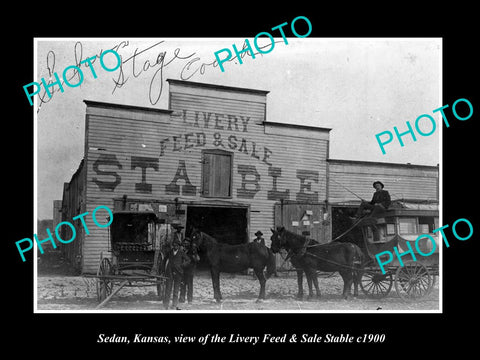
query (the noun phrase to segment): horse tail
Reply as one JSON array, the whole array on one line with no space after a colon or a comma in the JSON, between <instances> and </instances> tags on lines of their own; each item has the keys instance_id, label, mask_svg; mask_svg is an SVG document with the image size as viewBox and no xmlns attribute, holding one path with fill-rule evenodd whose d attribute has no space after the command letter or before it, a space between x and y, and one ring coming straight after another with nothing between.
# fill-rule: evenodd
<instances>
[{"instance_id":1,"label":"horse tail","mask_svg":"<svg viewBox=\"0 0 480 360\"><path fill-rule=\"evenodd\" d=\"M273 252L270 248L267 247L268 259L266 271L266 277L267 279L271 277L276 271L276 260L275 256Z\"/></svg>"}]
</instances>

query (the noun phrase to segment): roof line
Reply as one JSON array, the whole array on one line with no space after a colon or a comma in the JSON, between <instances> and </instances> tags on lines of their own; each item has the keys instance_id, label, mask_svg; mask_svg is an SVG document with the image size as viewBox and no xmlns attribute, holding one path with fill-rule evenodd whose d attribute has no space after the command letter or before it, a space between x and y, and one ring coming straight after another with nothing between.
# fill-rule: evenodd
<instances>
[{"instance_id":1,"label":"roof line","mask_svg":"<svg viewBox=\"0 0 480 360\"><path fill-rule=\"evenodd\" d=\"M328 132L332 130L331 128L319 127L308 125L294 124L288 123L284 123L268 121L263 121L262 124L265 125L272 125L276 126L285 127L295 128L312 130L317 131L328 131Z\"/></svg>"},{"instance_id":2,"label":"roof line","mask_svg":"<svg viewBox=\"0 0 480 360\"><path fill-rule=\"evenodd\" d=\"M177 84L186 86L195 87L209 88L221 90L226 90L239 92L250 93L265 95L269 93L269 91L256 89L237 87L221 85L206 83L195 82L182 80L170 79L166 79L166 81L173 84Z\"/></svg>"},{"instance_id":3,"label":"roof line","mask_svg":"<svg viewBox=\"0 0 480 360\"><path fill-rule=\"evenodd\" d=\"M172 110L162 109L147 107L137 106L125 104L119 104L102 102L89 100L83 100L84 103L88 106L98 106L108 108L116 108L134 110L148 111L161 113L170 114L173 112Z\"/></svg>"},{"instance_id":4,"label":"roof line","mask_svg":"<svg viewBox=\"0 0 480 360\"><path fill-rule=\"evenodd\" d=\"M437 169L437 171L439 167L438 164L436 166L432 165L424 165L405 163L392 163L388 162L368 161L359 160L337 159L333 159L329 158L328 157L327 162L332 162L348 164L357 164L362 165L360 164L368 165L393 166L413 168L418 168Z\"/></svg>"}]
</instances>

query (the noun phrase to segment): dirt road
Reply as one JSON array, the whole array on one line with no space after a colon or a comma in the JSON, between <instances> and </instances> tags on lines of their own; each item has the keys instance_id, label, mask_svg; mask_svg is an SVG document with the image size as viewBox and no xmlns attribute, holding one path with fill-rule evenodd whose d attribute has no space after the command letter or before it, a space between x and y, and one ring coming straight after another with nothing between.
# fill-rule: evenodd
<instances>
[{"instance_id":1,"label":"dirt road","mask_svg":"<svg viewBox=\"0 0 480 360\"><path fill-rule=\"evenodd\" d=\"M256 302L259 289L259 283L253 276L221 274L221 289L224 300L220 303L216 303L213 298L213 291L209 273L197 274L194 283L193 301L191 304L179 304L179 311L235 311L239 310L252 311L325 311L353 312L358 311L426 311L439 310L439 296L438 281L431 293L423 299L413 302L407 302L401 299L396 293L394 287L387 297L379 300L368 299L361 291L358 299L346 300L342 299L341 294L343 283L339 275L326 278L319 278L320 288L323 296L319 299L299 301L295 298L297 291L297 281L294 275L289 276L273 277L267 281L266 300L260 302ZM39 311L45 310L60 311L93 311L98 304L94 279L86 279L80 276L50 276L42 275L37 277L37 307ZM109 311L164 311L161 300L157 297L155 286L147 287L124 287L101 309ZM304 286L306 290L306 281Z\"/></svg>"}]
</instances>

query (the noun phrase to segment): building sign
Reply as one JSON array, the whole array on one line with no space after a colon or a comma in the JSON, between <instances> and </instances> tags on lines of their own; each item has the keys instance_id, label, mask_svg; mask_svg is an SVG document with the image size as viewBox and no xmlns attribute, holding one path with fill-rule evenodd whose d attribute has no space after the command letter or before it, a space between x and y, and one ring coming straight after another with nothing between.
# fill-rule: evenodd
<instances>
[{"instance_id":1,"label":"building sign","mask_svg":"<svg viewBox=\"0 0 480 360\"><path fill-rule=\"evenodd\" d=\"M133 185L134 193L153 194L152 186L155 182L155 192L186 197L209 196L203 187L209 182L191 183L189 171L198 171L198 167L189 168L188 160L182 158L181 153L198 149L199 162L203 161L201 153L213 149L218 152L235 154L235 163L227 176L235 176L237 181L232 193L242 199L254 199L260 191L266 191L266 198L273 201L293 199L299 201L318 201L318 192L312 189L319 181L319 172L308 169L296 169L295 174L296 179L290 179L289 184L296 180L297 186L293 189L279 189L279 183L282 176L282 167L274 166L272 158L281 163L281 157L293 156L287 151L276 159L272 150L249 137L249 128L254 122L250 117L237 115L187 110L172 112L172 118L185 124L184 132L158 139L159 151L157 156L130 156L102 153L94 161L92 167L94 173L91 179L102 192L113 192L123 181L122 177L128 171L130 180L133 173L136 181ZM158 190L158 183L153 178L156 173L166 174L172 173L170 182L163 184ZM261 176L258 167L267 167L267 178ZM162 166L163 161L168 155L170 160L167 168ZM172 165L172 155L176 157L176 169ZM203 177L210 176L206 172Z\"/></svg>"}]
</instances>

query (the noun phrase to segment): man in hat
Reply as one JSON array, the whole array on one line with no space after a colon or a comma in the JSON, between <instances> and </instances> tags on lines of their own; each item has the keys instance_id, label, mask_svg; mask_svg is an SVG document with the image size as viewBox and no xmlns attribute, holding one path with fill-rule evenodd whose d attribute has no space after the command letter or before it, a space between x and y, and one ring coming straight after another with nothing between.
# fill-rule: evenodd
<instances>
[{"instance_id":1,"label":"man in hat","mask_svg":"<svg viewBox=\"0 0 480 360\"><path fill-rule=\"evenodd\" d=\"M257 231L255 234L256 238L253 241L257 243L260 243L265 246L265 241L263 237L262 238L263 234L261 231Z\"/></svg>"},{"instance_id":2,"label":"man in hat","mask_svg":"<svg viewBox=\"0 0 480 360\"><path fill-rule=\"evenodd\" d=\"M190 259L180 247L182 242L177 238L172 241L172 249L168 253L166 257L165 274L167 278L164 298L163 302L165 309L168 309L173 286L172 308L177 309L179 291L185 267L187 267L190 263Z\"/></svg>"},{"instance_id":3,"label":"man in hat","mask_svg":"<svg viewBox=\"0 0 480 360\"><path fill-rule=\"evenodd\" d=\"M387 210L391 203L391 199L388 191L384 190L384 185L381 181L376 181L372 184L376 191L374 193L371 201L369 202L363 201L357 211L356 216L357 218L363 215L365 210L370 210L370 217L374 217L382 214Z\"/></svg>"},{"instance_id":4,"label":"man in hat","mask_svg":"<svg viewBox=\"0 0 480 360\"><path fill-rule=\"evenodd\" d=\"M356 218L361 217L364 213L365 209L370 211L368 218L372 218L379 217L387 210L391 203L391 199L388 191L384 190L384 184L379 181L375 181L372 186L376 189L370 202L363 201L358 209L356 214ZM373 234L374 242L380 241L380 236L379 231L377 227L374 223L368 223L372 230Z\"/></svg>"}]
</instances>

